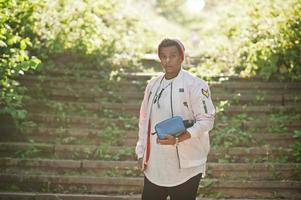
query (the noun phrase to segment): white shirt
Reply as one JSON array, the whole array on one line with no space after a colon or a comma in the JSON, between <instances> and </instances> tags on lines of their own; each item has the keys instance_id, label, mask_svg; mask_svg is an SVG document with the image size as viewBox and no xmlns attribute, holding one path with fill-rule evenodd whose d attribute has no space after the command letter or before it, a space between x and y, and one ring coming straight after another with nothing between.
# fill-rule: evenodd
<instances>
[{"instance_id":1,"label":"white shirt","mask_svg":"<svg viewBox=\"0 0 301 200\"><path fill-rule=\"evenodd\" d=\"M161 145L156 143L157 135L151 135L151 141L150 158L147 167L145 171L145 175L148 179L148 180L157 185L162 186L170 187L182 184L197 174L205 172L205 164L194 167L180 169L176 146L172 145ZM157 101L152 105L151 118L151 133L155 132L154 128L156 124L168 118L172 117L170 94L171 90L171 83L174 79L167 80L164 78L157 91ZM162 89L164 89L159 99L159 94Z\"/></svg>"},{"instance_id":2,"label":"white shirt","mask_svg":"<svg viewBox=\"0 0 301 200\"><path fill-rule=\"evenodd\" d=\"M203 166L204 168L210 148L209 135L209 131L213 128L215 109L211 99L211 93L208 84L204 81L184 70L181 70L178 75L173 80L171 96L172 94L172 103L174 112L174 116L180 116L185 120L194 120L195 122L193 126L187 129L191 136L191 138L181 142L178 145L178 156L181 170ZM151 115L151 110L157 88L161 87L160 82L165 75L161 75L149 82L145 90L143 100L140 108L138 140L135 150L138 159L143 158L143 168L149 164L149 153L148 149L154 152L156 148L156 144L152 141L148 146L148 128ZM166 108L166 113L170 114L170 110L167 110L170 105L163 108ZM162 109L163 107L163 101L160 97L160 103ZM161 96L168 95L164 94L167 91L164 91ZM153 119L152 120L161 121L163 120ZM170 99L165 101L169 103ZM174 174L168 178L174 177ZM188 174L187 181L189 176L191 174ZM159 117L164 114L160 114ZM154 125L156 123L150 123ZM203 175L204 178L205 173Z\"/></svg>"}]
</instances>

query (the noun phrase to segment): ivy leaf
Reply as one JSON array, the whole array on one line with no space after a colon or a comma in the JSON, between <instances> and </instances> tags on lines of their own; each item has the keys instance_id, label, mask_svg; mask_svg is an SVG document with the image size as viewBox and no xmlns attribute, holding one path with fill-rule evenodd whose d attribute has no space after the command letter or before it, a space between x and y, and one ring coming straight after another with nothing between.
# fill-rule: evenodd
<instances>
[{"instance_id":1,"label":"ivy leaf","mask_svg":"<svg viewBox=\"0 0 301 200\"><path fill-rule=\"evenodd\" d=\"M7 47L7 45L4 41L0 40L0 47Z\"/></svg>"},{"instance_id":2,"label":"ivy leaf","mask_svg":"<svg viewBox=\"0 0 301 200\"><path fill-rule=\"evenodd\" d=\"M41 65L41 60L37 59L39 58L33 57L32 57L30 61L31 65L32 70L33 69L36 69L37 68L40 63Z\"/></svg>"},{"instance_id":3,"label":"ivy leaf","mask_svg":"<svg viewBox=\"0 0 301 200\"><path fill-rule=\"evenodd\" d=\"M16 43L20 40L20 37L18 36L11 36L13 37L9 38L8 43L7 41L8 45L12 45Z\"/></svg>"},{"instance_id":4,"label":"ivy leaf","mask_svg":"<svg viewBox=\"0 0 301 200\"><path fill-rule=\"evenodd\" d=\"M22 40L21 40L20 44L20 48L23 50L25 50L27 46L26 42L27 43L28 42L24 39Z\"/></svg>"}]
</instances>

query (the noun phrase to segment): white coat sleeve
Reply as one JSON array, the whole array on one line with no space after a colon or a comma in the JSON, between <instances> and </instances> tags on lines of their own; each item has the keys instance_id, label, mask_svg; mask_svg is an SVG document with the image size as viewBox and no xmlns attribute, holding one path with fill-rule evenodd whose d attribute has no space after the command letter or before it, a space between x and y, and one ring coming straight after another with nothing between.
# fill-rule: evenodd
<instances>
[{"instance_id":1,"label":"white coat sleeve","mask_svg":"<svg viewBox=\"0 0 301 200\"><path fill-rule=\"evenodd\" d=\"M191 138L196 137L197 137L201 134L208 132L213 128L214 122L215 109L213 103L211 99L211 93L208 84L204 81L198 81L198 83L193 86L190 91L190 97L192 110L196 123L191 127L186 130L191 134Z\"/></svg>"},{"instance_id":2,"label":"white coat sleeve","mask_svg":"<svg viewBox=\"0 0 301 200\"><path fill-rule=\"evenodd\" d=\"M141 104L140 110L139 121L139 125L138 139L135 150L137 158L139 159L142 158L145 150L145 146L147 137L147 130L146 130L148 125L147 118L147 107L149 99L150 93L150 87L151 83L149 83L146 88L144 92L144 96L143 100Z\"/></svg>"}]
</instances>

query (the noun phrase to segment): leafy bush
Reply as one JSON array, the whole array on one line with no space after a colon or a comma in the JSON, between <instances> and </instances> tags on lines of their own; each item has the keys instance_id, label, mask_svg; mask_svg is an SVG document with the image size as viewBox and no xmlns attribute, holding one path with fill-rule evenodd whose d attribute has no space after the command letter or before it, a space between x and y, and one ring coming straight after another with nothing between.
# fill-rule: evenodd
<instances>
[{"instance_id":1,"label":"leafy bush","mask_svg":"<svg viewBox=\"0 0 301 200\"><path fill-rule=\"evenodd\" d=\"M9 0L4 2L0 0L0 7L1 11L0 18L0 67L1 79L0 114L7 114L16 120L23 119L26 115L26 111L22 109L22 102L23 96L17 81L19 76L32 69L43 69L47 66L56 67L58 63L62 61L65 65L72 63L75 65L80 59L82 69L93 67L103 71L103 83L109 84L112 76L118 74L116 71L120 71L128 66L132 67L136 65L138 59L143 47L138 41L143 37L143 31L147 29L139 22L139 18L123 11L124 2L113 0L102 0L98 1L88 0L79 0L75 1L71 0L45 0L41 1L35 0L18 0L20 1Z\"/></svg>"},{"instance_id":2,"label":"leafy bush","mask_svg":"<svg viewBox=\"0 0 301 200\"><path fill-rule=\"evenodd\" d=\"M294 80L301 79L301 63L300 59L301 45L300 46L301 38L301 0L292 0L285 3L284 5L282 1L258 1L251 10L248 15L253 19L249 23L249 27L242 32L240 37L243 37L243 41L239 48L239 61L240 67L236 68L245 76L254 75L258 74L267 78L268 78L276 74L281 76L279 78L289 78Z\"/></svg>"},{"instance_id":3,"label":"leafy bush","mask_svg":"<svg viewBox=\"0 0 301 200\"><path fill-rule=\"evenodd\" d=\"M175 21L179 23L183 23L185 20L185 15L183 12L183 8L185 1L186 0L156 0L155 3L155 7L157 12L168 19L171 20Z\"/></svg>"},{"instance_id":4,"label":"leafy bush","mask_svg":"<svg viewBox=\"0 0 301 200\"><path fill-rule=\"evenodd\" d=\"M98 54L102 59L116 56L121 54L126 50L126 55L134 54L137 47L133 41L135 40L137 29L137 19L131 17L120 11L123 4L117 1L101 0L103 1L94 1L90 0L86 1L82 0L76 1L69 0L55 1L45 0L43 9L38 12L37 14L40 21L37 26L37 33L39 41L39 49L46 49L47 55L52 54L57 54L69 51L84 54Z\"/></svg>"},{"instance_id":5,"label":"leafy bush","mask_svg":"<svg viewBox=\"0 0 301 200\"><path fill-rule=\"evenodd\" d=\"M36 57L31 55L30 50L32 46L32 42L33 30L35 25L36 19L33 15L37 7L37 6L24 0L16 1L8 0L6 1L0 1L0 74L0 80L1 78L0 86L1 90L0 95L0 116L12 116L17 121L24 118L26 113L22 108L21 102L23 97L22 94L23 88L19 87L19 83L15 79L20 75L22 75L26 72L37 67L40 62Z\"/></svg>"},{"instance_id":6,"label":"leafy bush","mask_svg":"<svg viewBox=\"0 0 301 200\"><path fill-rule=\"evenodd\" d=\"M216 13L210 13L213 15L205 18L203 25L200 29L199 34L203 38L200 43L201 49L198 55L202 55L200 61L202 63L195 71L200 74L214 75L215 74L222 74L233 75L238 74L242 76L253 76L258 75L268 79L274 77L282 79L301 80L301 64L300 57L301 47L300 43L301 39L301 13L300 15L301 4L301 0L290 0L285 2L278 0L271 0L261 1L258 0L254 1L236 1L227 5L221 2L220 8L216 8ZM213 23L214 24L205 24L206 21Z\"/></svg>"}]
</instances>

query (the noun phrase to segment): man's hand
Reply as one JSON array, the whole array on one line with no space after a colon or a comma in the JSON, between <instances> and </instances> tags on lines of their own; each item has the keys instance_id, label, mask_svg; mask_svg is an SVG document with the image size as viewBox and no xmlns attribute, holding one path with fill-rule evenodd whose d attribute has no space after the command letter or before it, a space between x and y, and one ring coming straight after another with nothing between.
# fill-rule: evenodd
<instances>
[{"instance_id":1,"label":"man's hand","mask_svg":"<svg viewBox=\"0 0 301 200\"><path fill-rule=\"evenodd\" d=\"M175 145L176 143L176 138L174 136L170 135L166 135L164 139L159 139L157 136L157 144L166 145ZM186 131L187 132L183 132L178 138L179 138L178 142L182 142L183 141L191 138L191 134L190 133Z\"/></svg>"},{"instance_id":2,"label":"man's hand","mask_svg":"<svg viewBox=\"0 0 301 200\"><path fill-rule=\"evenodd\" d=\"M143 170L143 158L139 158L141 159L138 159L137 164L138 170L142 172L146 169L144 168Z\"/></svg>"},{"instance_id":3,"label":"man's hand","mask_svg":"<svg viewBox=\"0 0 301 200\"><path fill-rule=\"evenodd\" d=\"M157 136L157 144L166 145L174 145L176 142L176 140L174 136L170 135L166 135L164 139L159 139Z\"/></svg>"}]
</instances>

